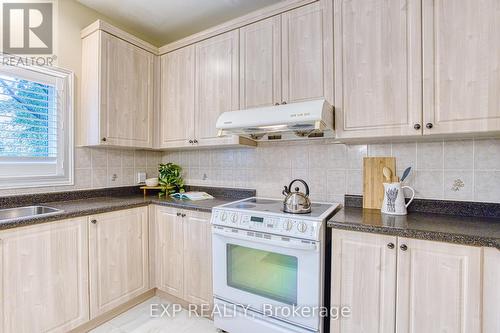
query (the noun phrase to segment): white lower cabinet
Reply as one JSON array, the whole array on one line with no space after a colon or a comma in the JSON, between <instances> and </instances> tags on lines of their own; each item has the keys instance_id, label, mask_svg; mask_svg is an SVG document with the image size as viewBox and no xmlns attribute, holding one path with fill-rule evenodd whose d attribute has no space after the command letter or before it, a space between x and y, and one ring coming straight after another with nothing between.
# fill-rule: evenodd
<instances>
[{"instance_id":1,"label":"white lower cabinet","mask_svg":"<svg viewBox=\"0 0 500 333\"><path fill-rule=\"evenodd\" d=\"M0 315L0 332L30 333L35 332L66 332L80 325L89 320L88 267L88 236L86 218L76 218L56 222L8 230L0 232Z\"/></svg>"},{"instance_id":2,"label":"white lower cabinet","mask_svg":"<svg viewBox=\"0 0 500 333\"><path fill-rule=\"evenodd\" d=\"M148 207L142 207L116 211L84 217L0 231L0 333L68 332L134 299L155 287L192 304L212 304L212 282L210 213L182 210L169 207L151 206L150 211L153 219L149 228ZM154 273L150 282L150 269Z\"/></svg>"},{"instance_id":3,"label":"white lower cabinet","mask_svg":"<svg viewBox=\"0 0 500 333\"><path fill-rule=\"evenodd\" d=\"M155 284L157 288L191 304L212 304L212 282L210 213L183 210L170 207L162 207L158 206L155 210L154 234L155 238L154 246Z\"/></svg>"},{"instance_id":4,"label":"white lower cabinet","mask_svg":"<svg viewBox=\"0 0 500 333\"><path fill-rule=\"evenodd\" d=\"M483 333L496 333L500 332L500 282L500 250L495 248L484 248L483 271Z\"/></svg>"},{"instance_id":5,"label":"white lower cabinet","mask_svg":"<svg viewBox=\"0 0 500 333\"><path fill-rule=\"evenodd\" d=\"M478 247L465 246L446 243L348 231L333 230L332 239L332 306L351 306L352 317L331 321L331 333L352 333L391 332L403 333L464 332L470 333L481 332L481 320L482 270L481 263L482 249Z\"/></svg>"},{"instance_id":6,"label":"white lower cabinet","mask_svg":"<svg viewBox=\"0 0 500 333\"><path fill-rule=\"evenodd\" d=\"M90 281L90 310L92 318L111 310L149 290L148 217L147 207L142 207L118 211L96 215L89 217L89 249L90 257L89 261Z\"/></svg>"},{"instance_id":7,"label":"white lower cabinet","mask_svg":"<svg viewBox=\"0 0 500 333\"><path fill-rule=\"evenodd\" d=\"M213 304L212 279L212 239L210 219L211 214L207 213L190 211L192 212L187 212L183 225L184 237L184 252L184 298L188 303L195 304Z\"/></svg>"},{"instance_id":8,"label":"white lower cabinet","mask_svg":"<svg viewBox=\"0 0 500 333\"><path fill-rule=\"evenodd\" d=\"M395 247L398 239L394 236L375 235L364 233L338 230L334 230L332 236L332 293L331 302L332 306L351 306L352 314L351 318L331 321L331 332L353 333L384 332L394 332L395 324L396 264L397 256Z\"/></svg>"},{"instance_id":9,"label":"white lower cabinet","mask_svg":"<svg viewBox=\"0 0 500 333\"><path fill-rule=\"evenodd\" d=\"M153 250L156 276L155 277L155 286L159 289L179 298L183 297L184 292L183 275L184 277L183 256L184 246L182 218L180 214L180 210L168 207L156 207L155 212L155 223L154 227L155 247Z\"/></svg>"},{"instance_id":10,"label":"white lower cabinet","mask_svg":"<svg viewBox=\"0 0 500 333\"><path fill-rule=\"evenodd\" d=\"M402 238L398 238L397 291L397 307L396 332L400 333L439 332L454 332L481 333L481 248L430 241Z\"/></svg>"}]
</instances>

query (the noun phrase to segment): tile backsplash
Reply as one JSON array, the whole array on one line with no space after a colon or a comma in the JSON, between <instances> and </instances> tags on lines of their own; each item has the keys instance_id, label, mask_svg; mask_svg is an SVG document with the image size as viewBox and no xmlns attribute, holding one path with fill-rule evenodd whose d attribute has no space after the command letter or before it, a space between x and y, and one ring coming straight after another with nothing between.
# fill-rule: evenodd
<instances>
[{"instance_id":1,"label":"tile backsplash","mask_svg":"<svg viewBox=\"0 0 500 333\"><path fill-rule=\"evenodd\" d=\"M414 168L406 184L414 187L418 198L495 202L500 203L500 139L468 139L464 140L379 144L334 144L327 140L272 143L264 143L255 148L221 149L175 152L162 152L97 148L75 148L75 185L71 186L27 188L1 191L0 196L31 193L135 185L137 171L145 171L148 177L156 177L158 163L171 161L180 164L184 169L186 184L251 188L255 188L259 196L281 197L282 188L295 178L304 178L310 186L312 199L319 201L342 201L344 194L362 194L362 159L366 156L395 156L399 176L408 165Z\"/></svg>"},{"instance_id":2,"label":"tile backsplash","mask_svg":"<svg viewBox=\"0 0 500 333\"><path fill-rule=\"evenodd\" d=\"M396 156L397 172L400 176L404 169L410 165L413 169L406 183L414 187L418 198L493 202L500 202L500 139L469 139L464 140L400 143L349 145L320 141L269 143L264 143L253 149L246 148L225 150L221 149L163 153L162 160L166 162L171 161L179 164L184 168L186 184L256 188L258 196L281 197L282 187L295 178L303 178L309 183L313 200L342 201L344 194L362 194L362 159L366 156Z\"/></svg>"},{"instance_id":3,"label":"tile backsplash","mask_svg":"<svg viewBox=\"0 0 500 333\"><path fill-rule=\"evenodd\" d=\"M75 149L75 174L74 178L75 184L71 186L43 187L0 190L0 196L19 194L74 190L132 185L136 184L136 172L146 172L148 177L156 177L158 164L161 160L162 153L153 151L112 149L100 148L90 148L80 147Z\"/></svg>"}]
</instances>

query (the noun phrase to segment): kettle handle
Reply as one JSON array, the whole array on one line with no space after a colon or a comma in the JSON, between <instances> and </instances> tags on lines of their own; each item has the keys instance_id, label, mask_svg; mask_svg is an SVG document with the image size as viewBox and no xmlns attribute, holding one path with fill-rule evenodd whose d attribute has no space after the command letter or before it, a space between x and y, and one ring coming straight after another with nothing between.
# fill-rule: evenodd
<instances>
[{"instance_id":1,"label":"kettle handle","mask_svg":"<svg viewBox=\"0 0 500 333\"><path fill-rule=\"evenodd\" d=\"M301 182L304 186L306 190L306 196L309 196L309 187L305 181L301 179L297 179L293 180L290 184L288 188L289 188L289 191L291 191L293 183L299 181L297 182Z\"/></svg>"}]
</instances>

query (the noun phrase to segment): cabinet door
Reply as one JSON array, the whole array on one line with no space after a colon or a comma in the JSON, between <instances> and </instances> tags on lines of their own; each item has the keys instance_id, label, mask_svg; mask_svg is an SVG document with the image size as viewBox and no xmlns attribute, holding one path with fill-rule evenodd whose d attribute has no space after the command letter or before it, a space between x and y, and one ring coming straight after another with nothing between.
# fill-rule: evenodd
<instances>
[{"instance_id":1,"label":"cabinet door","mask_svg":"<svg viewBox=\"0 0 500 333\"><path fill-rule=\"evenodd\" d=\"M423 0L423 51L424 93L424 123L434 124L431 129L424 128L424 134L457 133L492 131L500 131L500 2L496 0Z\"/></svg>"},{"instance_id":2,"label":"cabinet door","mask_svg":"<svg viewBox=\"0 0 500 333\"><path fill-rule=\"evenodd\" d=\"M91 282L90 287L91 303L90 301L91 317L93 318L118 306L149 290L148 230L147 207L112 212L89 217L90 276Z\"/></svg>"},{"instance_id":3,"label":"cabinet door","mask_svg":"<svg viewBox=\"0 0 500 333\"><path fill-rule=\"evenodd\" d=\"M210 213L205 213L188 211L184 220L184 258L184 299L188 302L194 304L213 304L212 283L212 255L211 236Z\"/></svg>"},{"instance_id":4,"label":"cabinet door","mask_svg":"<svg viewBox=\"0 0 500 333\"><path fill-rule=\"evenodd\" d=\"M196 62L195 115L195 136L201 146L206 140L217 136L216 121L220 114L227 111L237 110L239 105L239 80L238 76L239 64L238 30L234 30L206 40L196 44Z\"/></svg>"},{"instance_id":5,"label":"cabinet door","mask_svg":"<svg viewBox=\"0 0 500 333\"><path fill-rule=\"evenodd\" d=\"M278 15L250 25L240 28L240 108L243 109L255 107L268 106L281 102L281 17Z\"/></svg>"},{"instance_id":6,"label":"cabinet door","mask_svg":"<svg viewBox=\"0 0 500 333\"><path fill-rule=\"evenodd\" d=\"M394 332L395 323L396 271L396 261L397 251L395 247L397 243L396 237L338 230L332 230L332 276L331 305L340 307L347 305L351 307L352 317L345 319L331 320L331 333L359 333Z\"/></svg>"},{"instance_id":7,"label":"cabinet door","mask_svg":"<svg viewBox=\"0 0 500 333\"><path fill-rule=\"evenodd\" d=\"M333 105L333 94L332 25L332 16L331 1L324 1L317 2L283 13L282 18L282 71L283 79L282 98L288 103L320 98L325 98Z\"/></svg>"},{"instance_id":8,"label":"cabinet door","mask_svg":"<svg viewBox=\"0 0 500 333\"><path fill-rule=\"evenodd\" d=\"M437 242L403 238L399 238L396 312L398 333L443 332L456 332L479 333L481 329L480 313L481 307L481 248ZM400 247L408 249L404 250Z\"/></svg>"},{"instance_id":9,"label":"cabinet door","mask_svg":"<svg viewBox=\"0 0 500 333\"><path fill-rule=\"evenodd\" d=\"M101 31L102 35L101 73L102 77L101 88L101 133L106 139L105 144L121 146L151 148L153 141L153 113L154 55L127 42Z\"/></svg>"},{"instance_id":10,"label":"cabinet door","mask_svg":"<svg viewBox=\"0 0 500 333\"><path fill-rule=\"evenodd\" d=\"M161 145L163 148L184 146L188 146L192 145L187 141L194 139L194 107L195 71L194 46L187 46L187 47L173 51L161 57Z\"/></svg>"},{"instance_id":11,"label":"cabinet door","mask_svg":"<svg viewBox=\"0 0 500 333\"><path fill-rule=\"evenodd\" d=\"M336 131L337 137L345 138L418 135L422 134L422 117L421 32L421 17L420 0L376 0L367 2L363 0L334 0L334 18L335 97Z\"/></svg>"},{"instance_id":12,"label":"cabinet door","mask_svg":"<svg viewBox=\"0 0 500 333\"><path fill-rule=\"evenodd\" d=\"M500 304L500 250L496 248L484 248L483 261L483 306L483 332L486 333L500 332L500 318L499 314Z\"/></svg>"},{"instance_id":13,"label":"cabinet door","mask_svg":"<svg viewBox=\"0 0 500 333\"><path fill-rule=\"evenodd\" d=\"M177 209L166 207L157 207L155 219L156 241L155 259L156 261L156 277L155 279L157 288L179 298L183 298L184 294L183 281L184 272L183 265L184 260L183 233L183 228L182 217L176 216L180 211Z\"/></svg>"},{"instance_id":14,"label":"cabinet door","mask_svg":"<svg viewBox=\"0 0 500 333\"><path fill-rule=\"evenodd\" d=\"M67 332L89 320L88 273L88 238L86 218L71 219L54 223L11 230L0 233L1 242L0 247L0 294L1 332L29 333L34 332Z\"/></svg>"}]
</instances>

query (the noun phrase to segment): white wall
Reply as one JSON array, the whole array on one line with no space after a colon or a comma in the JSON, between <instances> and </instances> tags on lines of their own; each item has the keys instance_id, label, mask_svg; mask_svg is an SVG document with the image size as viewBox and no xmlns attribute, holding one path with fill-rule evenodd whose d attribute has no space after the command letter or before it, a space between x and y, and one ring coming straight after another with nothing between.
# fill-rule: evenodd
<instances>
[{"instance_id":1,"label":"white wall","mask_svg":"<svg viewBox=\"0 0 500 333\"><path fill-rule=\"evenodd\" d=\"M285 144L278 143L266 144L255 149L212 150L166 153L163 157L164 162L173 161L185 168L186 183L192 184L257 188L258 196L281 197L281 191L293 178L302 178L310 184L312 200L341 201L344 194L362 194L362 157L367 156L395 156L399 176L408 165L414 168L407 183L415 188L417 197L421 198L472 201L500 202L500 139L473 139L460 141L447 141L351 145L333 144L326 142L291 143ZM457 190L452 189L456 180L461 180L465 185Z\"/></svg>"}]
</instances>

